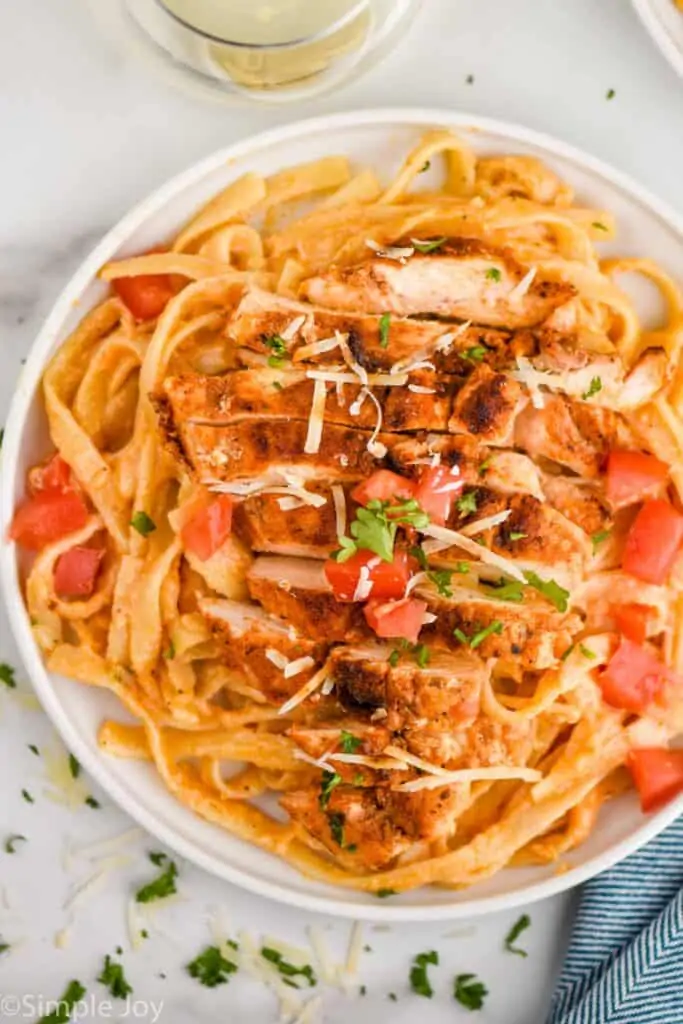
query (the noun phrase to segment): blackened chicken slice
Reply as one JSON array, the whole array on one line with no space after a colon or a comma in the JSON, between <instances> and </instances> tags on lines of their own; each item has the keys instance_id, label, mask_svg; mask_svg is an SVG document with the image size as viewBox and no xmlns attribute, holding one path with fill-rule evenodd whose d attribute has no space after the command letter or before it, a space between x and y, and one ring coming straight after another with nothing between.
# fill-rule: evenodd
<instances>
[{"instance_id":1,"label":"blackened chicken slice","mask_svg":"<svg viewBox=\"0 0 683 1024\"><path fill-rule=\"evenodd\" d=\"M333 493L327 484L315 484L308 487L308 491L324 500L324 504L316 505L303 504L294 499L274 494L256 494L242 500L235 508L233 521L235 532L253 551L316 559L327 558L339 545L339 533ZM340 489L338 500L343 501L348 522L355 506L349 495L350 488L337 485Z\"/></svg>"},{"instance_id":2,"label":"blackened chicken slice","mask_svg":"<svg viewBox=\"0 0 683 1024\"><path fill-rule=\"evenodd\" d=\"M542 483L544 493L551 506L591 537L599 536L612 527L612 518L598 484L575 477L560 475L544 474Z\"/></svg>"},{"instance_id":3,"label":"blackened chicken slice","mask_svg":"<svg viewBox=\"0 0 683 1024\"><path fill-rule=\"evenodd\" d=\"M511 445L517 416L527 404L528 399L521 385L506 374L496 372L483 363L476 368L455 397L447 429L453 433L462 433L490 445L505 447Z\"/></svg>"},{"instance_id":4,"label":"blackened chicken slice","mask_svg":"<svg viewBox=\"0 0 683 1024\"><path fill-rule=\"evenodd\" d=\"M493 248L475 239L454 238L434 252L427 254L416 253L403 262L377 256L350 267L332 267L325 273L311 278L302 285L303 295L312 302L338 310L371 312L405 316L428 313L496 327L522 328L539 324L555 310L573 297L576 291L570 284L545 280L538 273L525 290L519 287L529 271L507 251Z\"/></svg>"}]
</instances>

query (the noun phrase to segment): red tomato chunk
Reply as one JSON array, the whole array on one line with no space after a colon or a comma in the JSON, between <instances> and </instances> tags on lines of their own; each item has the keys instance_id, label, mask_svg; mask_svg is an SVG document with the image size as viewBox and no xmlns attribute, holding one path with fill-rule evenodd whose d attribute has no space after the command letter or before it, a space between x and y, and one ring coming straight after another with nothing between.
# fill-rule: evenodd
<instances>
[{"instance_id":1,"label":"red tomato chunk","mask_svg":"<svg viewBox=\"0 0 683 1024\"><path fill-rule=\"evenodd\" d=\"M645 502L639 511L627 536L622 563L623 570L646 582L660 584L665 582L674 564L683 540L683 516L667 501L660 499L653 499Z\"/></svg>"},{"instance_id":2,"label":"red tomato chunk","mask_svg":"<svg viewBox=\"0 0 683 1024\"><path fill-rule=\"evenodd\" d=\"M670 801L683 792L683 749L651 748L642 748L631 751L628 756L627 763L639 793L642 810L648 812L657 809Z\"/></svg>"},{"instance_id":3,"label":"red tomato chunk","mask_svg":"<svg viewBox=\"0 0 683 1024\"><path fill-rule=\"evenodd\" d=\"M88 597L93 593L101 562L104 555L104 550L79 546L75 546L58 558L54 572L54 584L55 592L61 597L73 598L78 597Z\"/></svg>"},{"instance_id":4,"label":"red tomato chunk","mask_svg":"<svg viewBox=\"0 0 683 1024\"><path fill-rule=\"evenodd\" d=\"M230 535L232 526L233 500L227 495L221 495L208 504L201 503L194 507L180 531L181 540L185 550L195 555L202 561L206 561L223 545Z\"/></svg>"},{"instance_id":5,"label":"red tomato chunk","mask_svg":"<svg viewBox=\"0 0 683 1024\"><path fill-rule=\"evenodd\" d=\"M423 622L423 618L428 606L426 602L411 598L404 598L403 600L390 602L370 601L364 608L364 614L369 626L379 637L388 638L404 639L416 644Z\"/></svg>"}]
</instances>

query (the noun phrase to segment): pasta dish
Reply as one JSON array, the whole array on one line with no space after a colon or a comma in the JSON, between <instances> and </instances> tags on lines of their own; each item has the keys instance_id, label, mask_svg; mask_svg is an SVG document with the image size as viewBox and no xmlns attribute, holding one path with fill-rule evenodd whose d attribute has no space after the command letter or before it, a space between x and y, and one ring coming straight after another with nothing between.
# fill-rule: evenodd
<instances>
[{"instance_id":1,"label":"pasta dish","mask_svg":"<svg viewBox=\"0 0 683 1024\"><path fill-rule=\"evenodd\" d=\"M101 723L98 742L109 755L150 760L171 794L197 814L324 882L385 896L422 885L466 887L508 866L554 862L592 833L603 802L635 784L644 810L656 808L683 790L683 753L668 745L683 728L683 512L683 296L668 274L646 258L601 259L598 246L616 233L610 212L577 206L571 188L538 159L519 155L480 156L450 131L432 130L421 139L393 178L332 156L264 177L250 172L229 185L158 249L103 266L109 293L54 355L43 376L44 404L55 451L32 470L9 533L28 554L24 592L34 634L51 671L113 692L130 715ZM665 312L661 326L643 326L620 278L640 274L658 289Z\"/></svg>"}]
</instances>

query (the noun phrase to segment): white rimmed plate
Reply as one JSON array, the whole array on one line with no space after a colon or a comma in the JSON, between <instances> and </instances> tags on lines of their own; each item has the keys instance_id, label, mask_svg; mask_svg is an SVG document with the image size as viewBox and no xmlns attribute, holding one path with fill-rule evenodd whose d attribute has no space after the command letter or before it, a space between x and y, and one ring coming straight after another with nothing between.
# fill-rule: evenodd
<instances>
[{"instance_id":1,"label":"white rimmed plate","mask_svg":"<svg viewBox=\"0 0 683 1024\"><path fill-rule=\"evenodd\" d=\"M3 536L22 491L27 468L44 455L49 443L39 396L40 377L47 360L84 314L106 291L95 275L106 261L142 250L174 234L197 207L247 169L267 174L296 163L332 153L345 153L358 163L370 164L390 178L410 147L427 127L448 126L463 134L480 153L518 152L541 157L576 188L578 201L614 212L620 225L618 242L605 246L605 250L628 255L647 255L683 279L683 220L622 174L556 140L516 126L437 110L399 109L351 113L318 118L270 131L222 150L170 181L130 212L98 245L67 285L34 344L19 382L6 424L2 458L3 483L0 508ZM67 744L112 798L146 829L183 856L216 875L252 891L307 909L377 920L451 919L513 908L570 888L615 863L659 832L683 810L683 798L645 819L632 793L609 803L588 841L564 859L561 873L553 866L508 869L470 890L423 889L385 900L307 880L287 864L195 816L171 797L149 764L106 757L95 743L98 724L105 716L122 716L118 703L107 693L47 673L32 637L22 598L15 547L5 543L0 552L0 572L9 618L27 670L41 702Z\"/></svg>"},{"instance_id":2,"label":"white rimmed plate","mask_svg":"<svg viewBox=\"0 0 683 1024\"><path fill-rule=\"evenodd\" d=\"M676 71L683 77L683 10L676 5L675 0L633 0L634 7L651 37L662 53Z\"/></svg>"}]
</instances>

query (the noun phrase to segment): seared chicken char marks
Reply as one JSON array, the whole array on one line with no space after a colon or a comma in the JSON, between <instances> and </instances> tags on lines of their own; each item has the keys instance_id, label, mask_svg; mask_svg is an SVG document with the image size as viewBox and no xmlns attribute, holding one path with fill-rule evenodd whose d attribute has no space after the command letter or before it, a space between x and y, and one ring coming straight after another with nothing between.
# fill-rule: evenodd
<instances>
[{"instance_id":1,"label":"seared chicken char marks","mask_svg":"<svg viewBox=\"0 0 683 1024\"><path fill-rule=\"evenodd\" d=\"M523 388L513 379L505 374L495 372L485 365L477 367L455 397L451 416L448 423L449 432L471 435L485 443L500 446L509 446L512 440L516 418L528 400Z\"/></svg>"},{"instance_id":2,"label":"seared chicken char marks","mask_svg":"<svg viewBox=\"0 0 683 1024\"><path fill-rule=\"evenodd\" d=\"M319 494L325 499L325 503L317 507L302 504L292 509L283 509L279 506L283 497L271 494L260 494L246 498L236 506L234 516L235 531L245 543L255 551L309 558L327 558L338 545L338 532L334 501L330 488L325 485L308 486L309 492ZM349 497L348 487L344 490L347 513L347 522L351 518L354 505Z\"/></svg>"},{"instance_id":3,"label":"seared chicken char marks","mask_svg":"<svg viewBox=\"0 0 683 1024\"><path fill-rule=\"evenodd\" d=\"M326 652L325 646L297 634L288 622L267 614L258 606L229 600L203 599L200 603L200 610L209 623L214 637L222 646L226 664L240 673L249 685L263 694L267 701L278 704L292 696L323 664ZM291 662L308 656L314 660L312 666L289 678L267 656L267 651L277 651Z\"/></svg>"},{"instance_id":4,"label":"seared chicken char marks","mask_svg":"<svg viewBox=\"0 0 683 1024\"><path fill-rule=\"evenodd\" d=\"M582 481L578 478L546 474L543 478L543 490L547 499L550 504L589 536L594 536L609 528L612 522L611 515L599 493L597 485Z\"/></svg>"},{"instance_id":5,"label":"seared chicken char marks","mask_svg":"<svg viewBox=\"0 0 683 1024\"><path fill-rule=\"evenodd\" d=\"M416 253L403 263L378 256L351 267L334 268L303 283L302 292L311 302L334 309L355 311L360 308L377 313L387 312L401 316L426 313L457 318L495 327L524 327L539 324L555 309L571 299L576 291L568 284L541 280L536 276L524 294L511 294L528 272L508 252L492 248L474 239L453 238L438 250L428 254Z\"/></svg>"},{"instance_id":6,"label":"seared chicken char marks","mask_svg":"<svg viewBox=\"0 0 683 1024\"><path fill-rule=\"evenodd\" d=\"M323 642L336 642L351 641L368 636L369 632L360 604L337 602L324 574L322 563L301 559L265 556L256 559L249 571L247 581L250 596L272 614L281 616L309 638Z\"/></svg>"}]
</instances>

